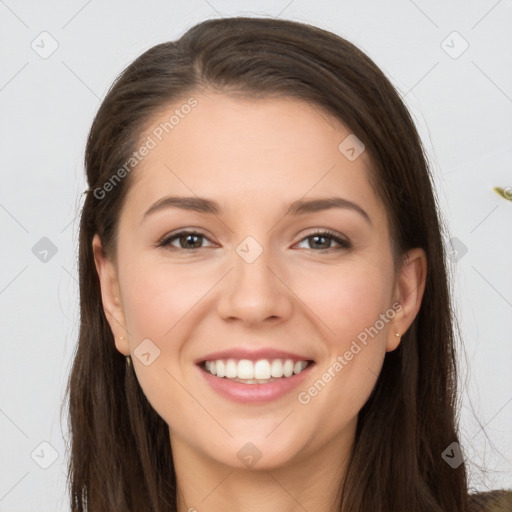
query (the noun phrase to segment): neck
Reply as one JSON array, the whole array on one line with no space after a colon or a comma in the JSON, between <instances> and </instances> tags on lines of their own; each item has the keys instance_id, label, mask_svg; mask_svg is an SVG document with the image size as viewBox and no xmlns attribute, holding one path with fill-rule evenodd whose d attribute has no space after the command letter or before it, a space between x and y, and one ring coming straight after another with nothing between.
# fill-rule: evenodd
<instances>
[{"instance_id":1,"label":"neck","mask_svg":"<svg viewBox=\"0 0 512 512\"><path fill-rule=\"evenodd\" d=\"M254 468L250 469L229 466L207 457L176 436L171 435L178 494L177 503L177 512L223 512L227 510L236 510L240 512L266 512L270 510L278 510L284 512L304 512L305 510L319 512L331 512L340 510L339 486L345 475L348 460L356 429L351 429L349 434L316 450L312 453L304 450L302 455L295 457L284 466Z\"/></svg>"}]
</instances>

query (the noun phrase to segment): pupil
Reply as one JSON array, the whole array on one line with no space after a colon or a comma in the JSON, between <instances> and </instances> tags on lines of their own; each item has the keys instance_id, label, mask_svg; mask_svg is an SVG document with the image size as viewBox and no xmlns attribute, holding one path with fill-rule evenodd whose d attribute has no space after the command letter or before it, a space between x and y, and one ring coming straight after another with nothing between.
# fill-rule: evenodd
<instances>
[{"instance_id":1,"label":"pupil","mask_svg":"<svg viewBox=\"0 0 512 512\"><path fill-rule=\"evenodd\" d=\"M319 239L327 240L326 237L318 235L314 235L313 237L315 240L315 242ZM327 244L328 245L329 245L328 241Z\"/></svg>"},{"instance_id":2,"label":"pupil","mask_svg":"<svg viewBox=\"0 0 512 512\"><path fill-rule=\"evenodd\" d=\"M186 245L193 237L198 238L198 235L190 234L188 235L186 235L185 238L187 241ZM192 245L194 245L193 243L192 241Z\"/></svg>"}]
</instances>

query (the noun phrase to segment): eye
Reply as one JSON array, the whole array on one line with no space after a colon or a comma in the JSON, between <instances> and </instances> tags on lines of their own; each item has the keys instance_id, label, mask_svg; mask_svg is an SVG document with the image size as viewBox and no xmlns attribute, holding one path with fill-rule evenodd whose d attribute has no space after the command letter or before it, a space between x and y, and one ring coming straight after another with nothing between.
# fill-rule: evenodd
<instances>
[{"instance_id":1,"label":"eye","mask_svg":"<svg viewBox=\"0 0 512 512\"><path fill-rule=\"evenodd\" d=\"M206 236L201 233L194 231L182 231L165 237L158 242L158 247L164 247L172 251L179 250L185 250L192 251L204 248L201 243L204 240L209 240ZM306 240L309 241L313 240L313 244L319 244L324 246L318 247L319 251L340 250L352 248L350 242L338 236L335 232L326 230L315 232L302 239L301 243ZM330 246L332 241L338 244L338 248ZM172 245L176 240L180 246Z\"/></svg>"},{"instance_id":2,"label":"eye","mask_svg":"<svg viewBox=\"0 0 512 512\"><path fill-rule=\"evenodd\" d=\"M313 240L313 244L317 244L322 245L317 252L333 250L339 250L348 249L352 247L351 243L347 240L340 237L334 232L327 230L323 231L319 231L312 233L306 237L301 240L305 240L309 241ZM336 242L340 247L331 247L331 243L332 241Z\"/></svg>"},{"instance_id":3,"label":"eye","mask_svg":"<svg viewBox=\"0 0 512 512\"><path fill-rule=\"evenodd\" d=\"M164 237L158 244L159 247L165 247L171 250L177 250L181 249L186 250L195 250L204 248L201 244L202 239L208 240L204 235L198 232L192 231L181 231L170 236ZM177 247L172 244L176 239L181 246Z\"/></svg>"}]
</instances>

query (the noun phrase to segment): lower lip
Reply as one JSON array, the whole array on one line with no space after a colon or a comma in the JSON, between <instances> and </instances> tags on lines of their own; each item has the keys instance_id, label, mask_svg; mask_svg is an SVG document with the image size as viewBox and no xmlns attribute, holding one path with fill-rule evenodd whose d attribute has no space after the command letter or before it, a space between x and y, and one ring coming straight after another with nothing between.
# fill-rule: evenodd
<instances>
[{"instance_id":1,"label":"lower lip","mask_svg":"<svg viewBox=\"0 0 512 512\"><path fill-rule=\"evenodd\" d=\"M284 377L269 383L263 384L246 384L215 376L203 369L198 367L206 382L218 393L234 401L242 403L264 403L279 399L289 393L301 383L307 376L315 363L310 363L307 368L300 373L289 377Z\"/></svg>"}]
</instances>

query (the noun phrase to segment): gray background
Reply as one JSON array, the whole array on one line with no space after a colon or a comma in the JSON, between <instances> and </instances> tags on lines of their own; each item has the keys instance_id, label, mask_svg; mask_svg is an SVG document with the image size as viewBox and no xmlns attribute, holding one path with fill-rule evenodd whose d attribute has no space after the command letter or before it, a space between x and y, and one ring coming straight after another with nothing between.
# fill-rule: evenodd
<instances>
[{"instance_id":1,"label":"gray background","mask_svg":"<svg viewBox=\"0 0 512 512\"><path fill-rule=\"evenodd\" d=\"M465 354L461 352L461 438L474 489L512 487L512 343L512 243L511 228L512 204L494 192L493 186L512 187L512 69L509 62L512 46L512 4L511 0L445 1L406 0L350 2L287 0L270 2L211 0L180 1L30 1L0 0L0 135L1 159L0 218L2 238L0 289L1 330L0 377L0 511L53 511L69 509L66 491L66 417L60 407L77 333L77 214L85 185L82 162L87 132L104 95L118 73L143 51L158 43L178 38L187 28L206 18L238 15L271 16L308 22L342 35L367 52L392 80L413 112L433 168L442 211L449 226L454 253L451 257L455 307L464 338Z\"/></svg>"}]
</instances>

